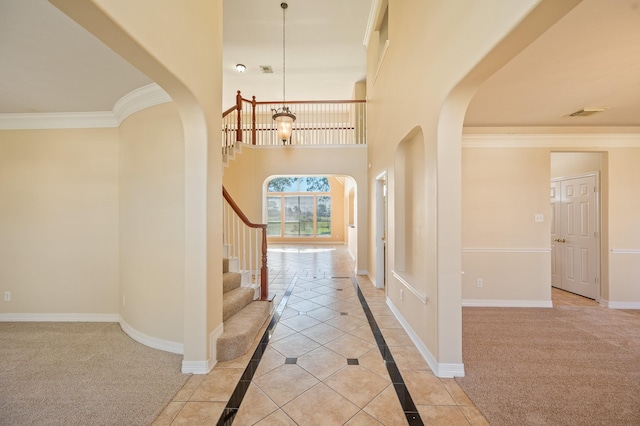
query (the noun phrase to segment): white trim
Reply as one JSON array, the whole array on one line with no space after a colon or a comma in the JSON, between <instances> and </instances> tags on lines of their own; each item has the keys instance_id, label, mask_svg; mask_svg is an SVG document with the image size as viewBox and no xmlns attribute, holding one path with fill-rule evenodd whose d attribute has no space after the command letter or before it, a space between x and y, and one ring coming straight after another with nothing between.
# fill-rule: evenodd
<instances>
[{"instance_id":1,"label":"white trim","mask_svg":"<svg viewBox=\"0 0 640 426\"><path fill-rule=\"evenodd\" d=\"M369 15L365 31L363 43L364 46L368 47L371 37L374 31L375 31L376 21L380 4L380 0L373 0L371 6Z\"/></svg>"},{"instance_id":2,"label":"white trim","mask_svg":"<svg viewBox=\"0 0 640 426\"><path fill-rule=\"evenodd\" d=\"M611 249L610 252L612 254L640 254L640 249Z\"/></svg>"},{"instance_id":3,"label":"white trim","mask_svg":"<svg viewBox=\"0 0 640 426\"><path fill-rule=\"evenodd\" d=\"M223 335L224 331L224 323L221 323L218 327L211 332L209 336L210 354L209 366L212 368L217 364L217 340Z\"/></svg>"},{"instance_id":4,"label":"white trim","mask_svg":"<svg viewBox=\"0 0 640 426\"><path fill-rule=\"evenodd\" d=\"M379 74L379 73L382 67L383 62L386 56L390 44L388 38L385 42L384 46L378 60L378 64L374 75L373 82L374 87Z\"/></svg>"},{"instance_id":5,"label":"white trim","mask_svg":"<svg viewBox=\"0 0 640 426\"><path fill-rule=\"evenodd\" d=\"M146 346L157 349L177 354L184 354L184 345L181 343L169 341L150 336L135 329L127 323L124 319L120 318L119 323L123 331L134 340Z\"/></svg>"},{"instance_id":6,"label":"white trim","mask_svg":"<svg viewBox=\"0 0 640 426\"><path fill-rule=\"evenodd\" d=\"M211 360L199 361L188 361L182 360L182 368L181 372L184 374L208 374L212 370L213 366L211 364Z\"/></svg>"},{"instance_id":7,"label":"white trim","mask_svg":"<svg viewBox=\"0 0 640 426\"><path fill-rule=\"evenodd\" d=\"M143 109L172 101L171 97L157 84L153 83L134 90L120 98L115 104L112 111L80 112L50 113L10 113L0 114L0 130L61 129L94 128L116 128L129 116Z\"/></svg>"},{"instance_id":8,"label":"white trim","mask_svg":"<svg viewBox=\"0 0 640 426\"><path fill-rule=\"evenodd\" d=\"M357 270L356 273L357 275L362 276L368 276L368 270L367 270L361 269L363 270Z\"/></svg>"},{"instance_id":9,"label":"white trim","mask_svg":"<svg viewBox=\"0 0 640 426\"><path fill-rule=\"evenodd\" d=\"M565 176L560 176L551 178L551 182L560 182L566 180L580 178L595 177L596 179L595 185L596 189L599 189L599 171L595 171L597 172L591 172L573 175Z\"/></svg>"},{"instance_id":10,"label":"white trim","mask_svg":"<svg viewBox=\"0 0 640 426\"><path fill-rule=\"evenodd\" d=\"M119 125L129 116L141 110L172 101L171 97L159 86L154 83L136 89L119 99L115 104L113 108L113 113Z\"/></svg>"},{"instance_id":11,"label":"white trim","mask_svg":"<svg viewBox=\"0 0 640 426\"><path fill-rule=\"evenodd\" d=\"M386 302L388 306L392 311L419 351L435 375L442 378L462 377L465 375L464 370L464 364L446 363L438 363L427 347L422 342L409 324L404 318L400 312L390 299L387 297ZM391 349L392 354L393 356L393 349Z\"/></svg>"},{"instance_id":12,"label":"white trim","mask_svg":"<svg viewBox=\"0 0 640 426\"><path fill-rule=\"evenodd\" d=\"M393 276L402 284L424 304L426 304L428 300L426 296L427 295L423 295L408 282L401 276L395 271L392 271Z\"/></svg>"},{"instance_id":13,"label":"white trim","mask_svg":"<svg viewBox=\"0 0 640 426\"><path fill-rule=\"evenodd\" d=\"M374 287L378 288L376 284L375 278L374 280L369 273L368 275L367 273L367 277Z\"/></svg>"},{"instance_id":14,"label":"white trim","mask_svg":"<svg viewBox=\"0 0 640 426\"><path fill-rule=\"evenodd\" d=\"M0 322L109 322L118 323L120 319L120 314L87 314L65 313L0 313Z\"/></svg>"},{"instance_id":15,"label":"white trim","mask_svg":"<svg viewBox=\"0 0 640 426\"><path fill-rule=\"evenodd\" d=\"M551 248L462 248L462 253L551 253Z\"/></svg>"},{"instance_id":16,"label":"white trim","mask_svg":"<svg viewBox=\"0 0 640 426\"><path fill-rule=\"evenodd\" d=\"M564 134L560 133L552 134L518 134L463 134L462 139L462 148L578 148L582 149L587 148L640 147L640 134L636 133L582 133Z\"/></svg>"},{"instance_id":17,"label":"white trim","mask_svg":"<svg viewBox=\"0 0 640 426\"><path fill-rule=\"evenodd\" d=\"M600 300L600 305L611 309L631 309L636 310L640 309L640 302L618 302L610 301L603 299Z\"/></svg>"},{"instance_id":18,"label":"white trim","mask_svg":"<svg viewBox=\"0 0 640 426\"><path fill-rule=\"evenodd\" d=\"M87 112L65 113L10 113L0 114L0 130L21 130L44 129L94 128L113 128L118 127L118 121L112 112L107 111L105 112Z\"/></svg>"},{"instance_id":19,"label":"white trim","mask_svg":"<svg viewBox=\"0 0 640 426\"><path fill-rule=\"evenodd\" d=\"M506 307L529 308L552 308L553 306L551 300L507 300L485 299L462 299L462 307Z\"/></svg>"}]
</instances>

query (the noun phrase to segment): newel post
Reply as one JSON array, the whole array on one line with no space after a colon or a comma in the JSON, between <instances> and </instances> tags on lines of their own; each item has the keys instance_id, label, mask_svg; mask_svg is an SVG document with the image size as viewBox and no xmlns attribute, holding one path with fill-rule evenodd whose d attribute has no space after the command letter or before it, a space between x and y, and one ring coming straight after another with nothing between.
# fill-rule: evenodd
<instances>
[{"instance_id":1,"label":"newel post","mask_svg":"<svg viewBox=\"0 0 640 426\"><path fill-rule=\"evenodd\" d=\"M236 140L238 142L242 142L243 140L242 129L242 100L241 91L239 90L237 91L236 100L237 121Z\"/></svg>"},{"instance_id":2,"label":"newel post","mask_svg":"<svg viewBox=\"0 0 640 426\"><path fill-rule=\"evenodd\" d=\"M256 146L256 98L254 95L252 98L252 144Z\"/></svg>"}]
</instances>

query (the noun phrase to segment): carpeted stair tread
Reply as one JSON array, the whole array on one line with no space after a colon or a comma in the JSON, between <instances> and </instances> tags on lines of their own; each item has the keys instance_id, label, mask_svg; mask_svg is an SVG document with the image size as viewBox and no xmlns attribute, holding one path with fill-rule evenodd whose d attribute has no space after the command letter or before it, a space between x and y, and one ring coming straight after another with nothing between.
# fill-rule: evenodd
<instances>
[{"instance_id":1,"label":"carpeted stair tread","mask_svg":"<svg viewBox=\"0 0 640 426\"><path fill-rule=\"evenodd\" d=\"M240 287L223 294L223 321L226 321L252 302L254 297L254 290L250 288L246 288Z\"/></svg>"},{"instance_id":2,"label":"carpeted stair tread","mask_svg":"<svg viewBox=\"0 0 640 426\"><path fill-rule=\"evenodd\" d=\"M241 286L241 281L242 277L240 273L234 272L224 272L223 275L223 293L227 293Z\"/></svg>"},{"instance_id":3,"label":"carpeted stair tread","mask_svg":"<svg viewBox=\"0 0 640 426\"><path fill-rule=\"evenodd\" d=\"M255 337L264 323L269 318L271 302L255 301L246 306L240 311L224 322L224 332L217 342L217 357L218 361L227 361L241 356L247 352L253 343Z\"/></svg>"}]
</instances>

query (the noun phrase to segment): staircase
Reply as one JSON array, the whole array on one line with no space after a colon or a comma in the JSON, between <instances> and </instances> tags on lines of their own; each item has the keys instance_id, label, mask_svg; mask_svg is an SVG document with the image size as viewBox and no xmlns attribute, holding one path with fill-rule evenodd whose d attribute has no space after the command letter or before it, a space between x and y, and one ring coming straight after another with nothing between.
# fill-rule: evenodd
<instances>
[{"instance_id":1,"label":"staircase","mask_svg":"<svg viewBox=\"0 0 640 426\"><path fill-rule=\"evenodd\" d=\"M223 314L224 332L217 342L217 358L219 362L230 360L241 356L249 350L256 336L265 322L270 316L272 303L270 301L254 300L255 289L251 287L245 287L241 286L242 276L239 272L231 272L229 259L223 259Z\"/></svg>"}]
</instances>

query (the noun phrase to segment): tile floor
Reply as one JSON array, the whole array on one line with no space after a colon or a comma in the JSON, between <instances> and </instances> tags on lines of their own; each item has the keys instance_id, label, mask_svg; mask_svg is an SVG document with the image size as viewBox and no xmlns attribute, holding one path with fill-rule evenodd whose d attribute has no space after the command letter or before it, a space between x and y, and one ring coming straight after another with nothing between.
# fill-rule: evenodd
<instances>
[{"instance_id":1,"label":"tile floor","mask_svg":"<svg viewBox=\"0 0 640 426\"><path fill-rule=\"evenodd\" d=\"M351 280L354 264L344 246L304 246L272 245L269 251L270 291L276 292L275 307L279 305L288 287L291 293L233 423L239 425L408 425L403 409ZM358 276L357 280L424 424L461 425L488 425L487 421L453 379L438 379L432 372L386 304L383 290L375 289L367 278ZM193 375L153 425L203 425L216 424L252 356L252 350L241 358L219 364L207 375Z\"/></svg>"}]
</instances>

